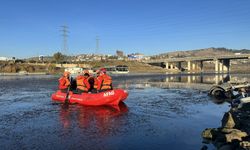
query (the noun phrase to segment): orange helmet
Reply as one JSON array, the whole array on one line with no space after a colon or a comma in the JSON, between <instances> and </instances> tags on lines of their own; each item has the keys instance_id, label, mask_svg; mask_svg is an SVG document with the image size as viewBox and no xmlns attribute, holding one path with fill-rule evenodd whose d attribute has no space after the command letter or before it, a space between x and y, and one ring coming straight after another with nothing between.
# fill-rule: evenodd
<instances>
[{"instance_id":1,"label":"orange helmet","mask_svg":"<svg viewBox=\"0 0 250 150\"><path fill-rule=\"evenodd\" d=\"M63 73L63 77L64 75L65 77L70 75L70 72L66 71Z\"/></svg>"}]
</instances>

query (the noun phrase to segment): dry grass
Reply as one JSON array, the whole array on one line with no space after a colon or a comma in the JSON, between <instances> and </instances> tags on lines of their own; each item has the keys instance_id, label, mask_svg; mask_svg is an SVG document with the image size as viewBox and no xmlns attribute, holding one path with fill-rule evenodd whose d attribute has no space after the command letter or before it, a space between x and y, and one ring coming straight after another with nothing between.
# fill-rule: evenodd
<instances>
[{"instance_id":1,"label":"dry grass","mask_svg":"<svg viewBox=\"0 0 250 150\"><path fill-rule=\"evenodd\" d=\"M100 68L101 67L111 66L124 65L128 66L130 72L133 73L161 73L166 72L166 70L160 67L154 66L149 65L141 62L133 61L104 61L102 62L90 62L89 64L94 67Z\"/></svg>"}]
</instances>

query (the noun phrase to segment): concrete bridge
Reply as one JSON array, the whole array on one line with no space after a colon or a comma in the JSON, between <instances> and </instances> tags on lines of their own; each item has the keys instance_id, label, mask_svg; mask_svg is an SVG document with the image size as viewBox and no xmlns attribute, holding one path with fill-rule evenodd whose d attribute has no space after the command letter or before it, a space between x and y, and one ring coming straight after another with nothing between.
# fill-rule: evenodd
<instances>
[{"instance_id":1,"label":"concrete bridge","mask_svg":"<svg viewBox=\"0 0 250 150\"><path fill-rule=\"evenodd\" d=\"M161 63L165 64L167 70L176 69L180 70L183 68L182 66L185 62L187 67L187 71L198 70L201 72L203 72L203 62L208 61L213 61L215 65L215 72L218 73L222 73L229 72L230 70L230 60L237 59L249 59L250 57L250 55L248 54L242 54L238 55L232 55L216 56L212 56L194 57L174 58L162 59L150 60L144 61L145 63L152 64Z\"/></svg>"}]
</instances>

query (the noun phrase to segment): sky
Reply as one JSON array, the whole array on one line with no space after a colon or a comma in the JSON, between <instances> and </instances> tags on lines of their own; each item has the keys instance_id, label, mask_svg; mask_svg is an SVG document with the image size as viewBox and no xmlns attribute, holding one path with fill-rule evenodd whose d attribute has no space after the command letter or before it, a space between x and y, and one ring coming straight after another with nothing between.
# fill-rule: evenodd
<instances>
[{"instance_id":1,"label":"sky","mask_svg":"<svg viewBox=\"0 0 250 150\"><path fill-rule=\"evenodd\" d=\"M68 48L67 55L73 55L90 53L111 54L115 54L116 50L122 50L126 54L138 52L142 53L146 55L151 55L168 52L184 50L189 50L213 47L223 47L235 49L250 49L250 0L1 0L0 7L0 56L23 58L41 55L52 55L58 51L62 52L63 47L62 26L67 25L69 31L67 40ZM99 49L96 51L96 37L99 37Z\"/></svg>"}]
</instances>

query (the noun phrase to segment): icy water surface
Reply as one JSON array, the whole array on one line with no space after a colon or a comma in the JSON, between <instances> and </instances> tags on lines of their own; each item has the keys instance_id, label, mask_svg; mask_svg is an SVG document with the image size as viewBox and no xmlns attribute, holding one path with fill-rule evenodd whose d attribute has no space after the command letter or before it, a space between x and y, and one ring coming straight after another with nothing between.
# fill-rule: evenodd
<instances>
[{"instance_id":1,"label":"icy water surface","mask_svg":"<svg viewBox=\"0 0 250 150\"><path fill-rule=\"evenodd\" d=\"M89 149L93 150L97 149L112 150L162 149L177 150L183 149L188 150L199 150L202 146L201 132L206 128L220 126L220 121L223 115L229 108L227 103L216 105L207 95L206 90L194 90L200 87L195 85L195 89L184 87L182 89L181 85L190 85L190 80L196 82L193 78L189 79L184 76L184 83L180 84L176 87L170 83L181 82L177 77L167 77L162 74L157 76L137 76L113 77L114 81L114 87L119 87L128 90L129 96L124 103L115 108L106 106L100 107L90 107L75 105L71 105L66 109L60 104L51 101L50 96L57 88L57 77L47 76L0 77L0 149ZM205 77L201 81L199 76L199 81L211 84Z\"/></svg>"}]
</instances>

